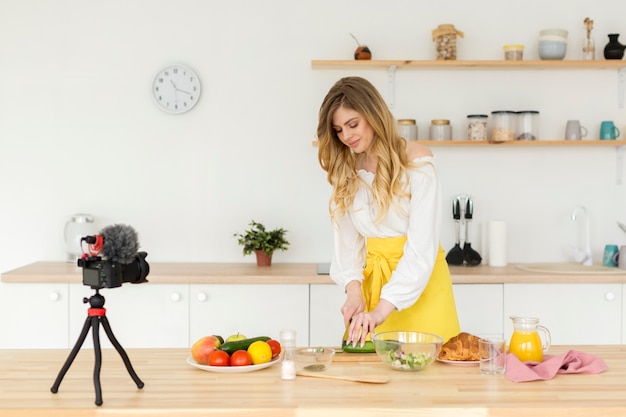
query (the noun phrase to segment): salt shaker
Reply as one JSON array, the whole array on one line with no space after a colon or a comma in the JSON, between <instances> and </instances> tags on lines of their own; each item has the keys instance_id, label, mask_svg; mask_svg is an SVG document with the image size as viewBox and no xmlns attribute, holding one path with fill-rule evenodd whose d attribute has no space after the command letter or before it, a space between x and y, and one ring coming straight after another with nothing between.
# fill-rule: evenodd
<instances>
[{"instance_id":1,"label":"salt shaker","mask_svg":"<svg viewBox=\"0 0 626 417\"><path fill-rule=\"evenodd\" d=\"M281 366L281 379L286 380L292 380L296 378L295 352L296 342L296 332L292 330L282 330L280 333L280 340L283 352L283 358Z\"/></svg>"}]
</instances>

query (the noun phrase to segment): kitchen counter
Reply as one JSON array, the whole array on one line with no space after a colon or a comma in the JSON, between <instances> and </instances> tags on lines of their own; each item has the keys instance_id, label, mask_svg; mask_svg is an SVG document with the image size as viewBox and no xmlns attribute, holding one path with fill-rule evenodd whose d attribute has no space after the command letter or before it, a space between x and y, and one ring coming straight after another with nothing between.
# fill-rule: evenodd
<instances>
[{"instance_id":1,"label":"kitchen counter","mask_svg":"<svg viewBox=\"0 0 626 417\"><path fill-rule=\"evenodd\" d=\"M386 384L366 384L346 381L299 377L293 381L280 380L280 364L252 373L225 374L202 371L186 364L189 349L127 349L128 354L136 372L146 385L140 391L133 383L116 351L104 348L101 376L103 403L102 407L96 407L92 376L94 359L92 349L82 349L63 380L57 394L51 394L50 389L70 350L0 350L0 416L14 417L160 416L314 417L447 416L515 416L622 417L626 415L626 346L595 346L553 347L549 353L556 354L572 348L598 355L608 364L608 371L594 375L572 374L555 376L552 380L514 383L501 376L480 375L477 366L458 366L436 363L422 371L413 373L392 370L378 360L353 362L337 359L326 372L335 375L387 375L391 381Z\"/></svg>"},{"instance_id":2,"label":"kitchen counter","mask_svg":"<svg viewBox=\"0 0 626 417\"><path fill-rule=\"evenodd\" d=\"M328 275L317 274L318 263L275 263L270 267L258 267L253 263L150 263L150 272L148 279L151 283L170 284L328 284L334 283ZM513 264L503 267L491 267L487 265L479 265L474 267L450 266L453 284L538 283L626 283L626 272L622 274L557 274L530 272L518 268ZM65 262L37 262L1 274L1 282L24 283L82 283L82 269L74 264Z\"/></svg>"}]
</instances>

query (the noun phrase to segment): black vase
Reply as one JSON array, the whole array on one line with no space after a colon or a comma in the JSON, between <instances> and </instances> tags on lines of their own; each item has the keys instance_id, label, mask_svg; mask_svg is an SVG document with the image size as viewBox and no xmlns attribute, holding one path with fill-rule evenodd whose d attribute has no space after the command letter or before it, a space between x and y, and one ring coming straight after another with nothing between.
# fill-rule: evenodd
<instances>
[{"instance_id":1,"label":"black vase","mask_svg":"<svg viewBox=\"0 0 626 417\"><path fill-rule=\"evenodd\" d=\"M621 44L618 40L619 34L608 34L609 39L609 43L605 46L604 51L604 55L605 59L615 59L619 60L623 58L626 46Z\"/></svg>"}]
</instances>

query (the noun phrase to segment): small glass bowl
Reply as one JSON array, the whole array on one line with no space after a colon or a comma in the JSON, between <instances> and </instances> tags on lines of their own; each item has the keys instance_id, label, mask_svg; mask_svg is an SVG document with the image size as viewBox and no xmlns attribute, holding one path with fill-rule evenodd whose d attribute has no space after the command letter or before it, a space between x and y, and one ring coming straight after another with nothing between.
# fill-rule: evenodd
<instances>
[{"instance_id":1,"label":"small glass bowl","mask_svg":"<svg viewBox=\"0 0 626 417\"><path fill-rule=\"evenodd\" d=\"M302 371L309 372L322 372L329 368L336 350L325 347L307 347L297 349L295 355L296 371L298 372Z\"/></svg>"}]
</instances>

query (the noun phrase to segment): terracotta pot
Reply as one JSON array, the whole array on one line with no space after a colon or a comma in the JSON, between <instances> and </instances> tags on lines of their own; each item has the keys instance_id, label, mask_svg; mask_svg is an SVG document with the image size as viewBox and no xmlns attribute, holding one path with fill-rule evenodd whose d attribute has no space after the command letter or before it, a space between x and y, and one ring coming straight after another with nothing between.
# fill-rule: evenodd
<instances>
[{"instance_id":1,"label":"terracotta pot","mask_svg":"<svg viewBox=\"0 0 626 417\"><path fill-rule=\"evenodd\" d=\"M272 258L265 253L265 251L259 250L255 250L256 257L257 261L257 266L271 266L271 264Z\"/></svg>"}]
</instances>

